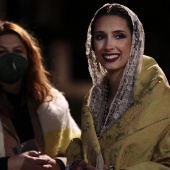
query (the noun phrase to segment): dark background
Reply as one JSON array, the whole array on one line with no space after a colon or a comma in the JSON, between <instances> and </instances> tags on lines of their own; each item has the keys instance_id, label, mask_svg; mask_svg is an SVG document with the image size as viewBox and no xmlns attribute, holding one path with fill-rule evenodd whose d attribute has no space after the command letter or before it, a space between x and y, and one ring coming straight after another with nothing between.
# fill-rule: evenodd
<instances>
[{"instance_id":1,"label":"dark background","mask_svg":"<svg viewBox=\"0 0 170 170\"><path fill-rule=\"evenodd\" d=\"M36 33L38 37L43 43L45 47L51 41L55 38L61 38L69 40L73 46L75 62L74 67L75 72L74 77L78 79L84 78L88 77L87 69L84 43L85 43L87 28L90 21L95 11L101 6L105 3L111 3L115 2L124 4L130 8L136 13L143 24L146 36L145 50L145 54L150 55L155 58L162 67L170 79L169 62L170 64L169 57L170 41L169 43L170 35L170 11L168 7L168 3L161 3L164 1L153 1L153 4L147 0L140 1L122 0L113 1L97 0L4 0L5 6L4 12L6 13L5 17L1 14L2 18L19 22L25 25Z\"/></svg>"},{"instance_id":2,"label":"dark background","mask_svg":"<svg viewBox=\"0 0 170 170\"><path fill-rule=\"evenodd\" d=\"M136 13L143 24L146 38L145 43L145 54L151 56L156 59L159 64L167 76L170 81L170 60L169 62L170 54L169 56L170 48L170 10L168 7L168 0L165 4L163 1L153 1L151 2L147 0L140 1L124 0L111 1L99 0L0 0L0 13L1 19L5 19L7 20L14 21L21 24L26 28L34 32L37 37L42 44L44 53L44 57L47 64L47 68L50 69L50 58L48 58L48 47L50 43L56 40L63 40L67 41L71 44L72 50L72 72L71 76L74 81L85 80L90 81L90 75L89 77L87 62L85 54L85 44L87 29L91 19L96 11L101 6L106 3L120 3L130 8ZM68 98L73 115L79 124L81 105L82 100L76 100Z\"/></svg>"}]
</instances>

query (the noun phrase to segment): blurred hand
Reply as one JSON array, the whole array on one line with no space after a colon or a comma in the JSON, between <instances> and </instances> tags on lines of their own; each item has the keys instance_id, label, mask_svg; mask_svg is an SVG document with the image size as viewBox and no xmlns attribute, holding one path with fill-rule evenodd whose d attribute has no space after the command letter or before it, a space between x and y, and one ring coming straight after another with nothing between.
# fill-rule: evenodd
<instances>
[{"instance_id":1,"label":"blurred hand","mask_svg":"<svg viewBox=\"0 0 170 170\"><path fill-rule=\"evenodd\" d=\"M49 170L61 170L60 167L60 166L56 161L56 160L45 154L40 155L40 158L49 159L48 164L44 164L43 167L45 168L49 168L51 165L51 169Z\"/></svg>"},{"instance_id":2,"label":"blurred hand","mask_svg":"<svg viewBox=\"0 0 170 170\"><path fill-rule=\"evenodd\" d=\"M57 165L55 160L46 155L42 155L38 152L36 151L28 151L9 158L8 161L8 170L57 170L59 167L59 165Z\"/></svg>"}]
</instances>

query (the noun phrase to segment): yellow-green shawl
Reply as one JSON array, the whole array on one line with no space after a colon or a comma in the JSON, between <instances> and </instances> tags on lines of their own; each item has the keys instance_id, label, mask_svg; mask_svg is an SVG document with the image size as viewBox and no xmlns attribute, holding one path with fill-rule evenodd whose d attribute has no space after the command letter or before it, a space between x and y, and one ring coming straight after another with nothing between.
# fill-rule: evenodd
<instances>
[{"instance_id":1,"label":"yellow-green shawl","mask_svg":"<svg viewBox=\"0 0 170 170\"><path fill-rule=\"evenodd\" d=\"M83 104L81 125L82 131L82 148L78 147L78 145L73 142L68 146L67 152L68 162L77 159L85 159L89 163L96 166L97 157L101 152L105 163L108 167L113 165L116 170L152 170L150 169L159 170L170 170L170 88L167 80L163 72L154 59L145 55L143 58L142 70L135 91L135 104L127 110L110 128L105 131L102 137L98 139L95 132L92 116L87 105L89 99L89 95L87 95ZM83 158L80 152L80 148L82 150Z\"/></svg>"}]
</instances>

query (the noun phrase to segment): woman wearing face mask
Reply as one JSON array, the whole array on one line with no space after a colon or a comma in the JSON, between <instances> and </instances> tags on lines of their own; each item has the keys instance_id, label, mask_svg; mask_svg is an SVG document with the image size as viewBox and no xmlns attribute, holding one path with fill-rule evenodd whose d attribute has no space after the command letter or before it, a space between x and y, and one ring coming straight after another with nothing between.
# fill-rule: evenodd
<instances>
[{"instance_id":1,"label":"woman wearing face mask","mask_svg":"<svg viewBox=\"0 0 170 170\"><path fill-rule=\"evenodd\" d=\"M75 169L80 170L84 169L92 170L96 169L134 170L170 170L170 88L166 77L162 70L153 58L143 54L144 50L144 32L142 24L134 12L122 5L114 3L115 4L106 4L96 12L89 26L86 44L86 52L88 60L90 74L91 74L93 85L89 93L85 98L82 110L81 128L82 132L81 141L77 139L72 140L67 150L68 164L67 169Z\"/></svg>"},{"instance_id":2,"label":"woman wearing face mask","mask_svg":"<svg viewBox=\"0 0 170 170\"><path fill-rule=\"evenodd\" d=\"M40 170L47 169L60 170L64 169L66 159L64 156L66 148L72 138L80 136L80 130L70 113L68 103L63 94L53 87L47 79L48 74L43 65L41 50L38 41L27 31L17 24L6 21L1 21L0 24L0 96L0 170Z\"/></svg>"}]
</instances>

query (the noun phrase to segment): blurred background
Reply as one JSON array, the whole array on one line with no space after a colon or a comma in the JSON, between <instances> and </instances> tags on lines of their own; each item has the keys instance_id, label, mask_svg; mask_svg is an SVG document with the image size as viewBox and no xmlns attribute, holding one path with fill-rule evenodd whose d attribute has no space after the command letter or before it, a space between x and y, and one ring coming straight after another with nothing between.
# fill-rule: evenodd
<instances>
[{"instance_id":1,"label":"blurred background","mask_svg":"<svg viewBox=\"0 0 170 170\"><path fill-rule=\"evenodd\" d=\"M88 71L88 67L85 52L85 43L87 30L89 23L97 9L106 3L120 3L130 8L136 13L143 24L146 38L145 47L145 54L151 56L156 59L160 66L161 66L167 77L170 81L170 19L170 12L168 6L168 2L164 3L158 0L152 3L147 0L140 1L120 0L115 1L105 0L0 0L0 18L18 23L32 32L37 37L41 44L44 54L45 67L51 72L51 80L55 87L64 92L70 106L71 112L77 123L80 125L80 118L82 101L91 86L91 79Z\"/></svg>"}]
</instances>

